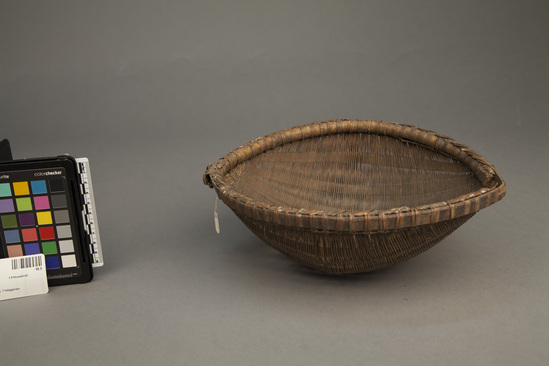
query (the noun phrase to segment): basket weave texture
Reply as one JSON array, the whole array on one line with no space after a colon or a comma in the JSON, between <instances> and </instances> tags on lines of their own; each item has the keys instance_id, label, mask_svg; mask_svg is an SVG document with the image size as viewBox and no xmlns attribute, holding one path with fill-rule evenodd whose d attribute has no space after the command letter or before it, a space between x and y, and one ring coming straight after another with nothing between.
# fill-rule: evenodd
<instances>
[{"instance_id":1,"label":"basket weave texture","mask_svg":"<svg viewBox=\"0 0 549 366\"><path fill-rule=\"evenodd\" d=\"M478 211L502 199L506 191L505 184L492 165L472 149L446 136L410 125L364 120L334 120L307 124L272 133L254 140L228 153L215 163L209 165L203 177L204 183L214 189L219 197L243 222L249 229L271 246L299 262L313 268L332 273L351 273L366 272L394 265L415 256L436 244L464 223Z\"/></svg>"}]
</instances>

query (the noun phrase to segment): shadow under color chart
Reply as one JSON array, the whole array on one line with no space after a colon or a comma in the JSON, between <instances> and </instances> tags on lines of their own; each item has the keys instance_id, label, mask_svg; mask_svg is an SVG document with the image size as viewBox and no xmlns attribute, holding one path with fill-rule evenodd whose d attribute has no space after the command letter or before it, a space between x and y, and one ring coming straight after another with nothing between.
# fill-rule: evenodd
<instances>
[{"instance_id":1,"label":"shadow under color chart","mask_svg":"<svg viewBox=\"0 0 549 366\"><path fill-rule=\"evenodd\" d=\"M14 257L44 253L48 279L62 279L82 277L82 264L81 239L78 234L78 219L75 214L75 209L70 186L65 169L61 167L55 168L0 172L0 216L2 249L4 257Z\"/></svg>"}]
</instances>

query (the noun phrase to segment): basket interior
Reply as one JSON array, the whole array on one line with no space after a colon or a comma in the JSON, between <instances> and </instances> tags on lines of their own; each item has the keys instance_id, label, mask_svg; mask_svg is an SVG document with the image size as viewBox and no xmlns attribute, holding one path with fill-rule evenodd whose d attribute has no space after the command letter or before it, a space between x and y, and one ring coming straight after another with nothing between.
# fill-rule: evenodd
<instances>
[{"instance_id":1,"label":"basket interior","mask_svg":"<svg viewBox=\"0 0 549 366\"><path fill-rule=\"evenodd\" d=\"M228 172L224 179L225 183L234 190L258 202L297 209L359 212L371 210L383 210L405 206L412 207L445 201L479 189L483 186L468 166L446 155L415 143L388 136L362 133L351 133L320 136L292 142L266 151L239 164Z\"/></svg>"}]
</instances>

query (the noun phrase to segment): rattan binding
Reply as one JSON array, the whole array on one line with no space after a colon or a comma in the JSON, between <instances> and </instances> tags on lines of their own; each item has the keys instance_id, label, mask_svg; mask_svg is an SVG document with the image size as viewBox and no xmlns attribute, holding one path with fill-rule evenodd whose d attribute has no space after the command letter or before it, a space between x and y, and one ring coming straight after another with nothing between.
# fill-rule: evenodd
<instances>
[{"instance_id":1,"label":"rattan binding","mask_svg":"<svg viewBox=\"0 0 549 366\"><path fill-rule=\"evenodd\" d=\"M277 250L307 266L331 273L351 273L366 272L394 265L415 256L436 244L464 223L478 211L502 199L506 191L505 184L492 165L472 149L446 136L414 126L376 121L342 119L307 124L272 133L254 140L230 152L215 163L209 165L203 179L235 213L251 231Z\"/></svg>"}]
</instances>

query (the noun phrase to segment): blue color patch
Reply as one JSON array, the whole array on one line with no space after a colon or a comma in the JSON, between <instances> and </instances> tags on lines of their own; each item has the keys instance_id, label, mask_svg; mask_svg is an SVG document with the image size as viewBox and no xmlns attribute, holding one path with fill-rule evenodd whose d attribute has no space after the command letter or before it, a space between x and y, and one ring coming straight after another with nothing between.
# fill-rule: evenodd
<instances>
[{"instance_id":1,"label":"blue color patch","mask_svg":"<svg viewBox=\"0 0 549 366\"><path fill-rule=\"evenodd\" d=\"M31 186L33 194L43 194L47 193L46 181L44 180L40 180L38 181L33 181L31 182Z\"/></svg>"},{"instance_id":2,"label":"blue color patch","mask_svg":"<svg viewBox=\"0 0 549 366\"><path fill-rule=\"evenodd\" d=\"M57 256L48 256L45 258L46 264L46 269L56 269L60 268L60 264L59 259Z\"/></svg>"},{"instance_id":3,"label":"blue color patch","mask_svg":"<svg viewBox=\"0 0 549 366\"><path fill-rule=\"evenodd\" d=\"M24 245L25 250L25 254L28 255L40 254L40 250L39 245L38 243L30 243Z\"/></svg>"},{"instance_id":4,"label":"blue color patch","mask_svg":"<svg viewBox=\"0 0 549 366\"><path fill-rule=\"evenodd\" d=\"M20 242L20 239L19 230L5 230L4 233L6 243L10 244L11 243L16 243Z\"/></svg>"}]
</instances>

